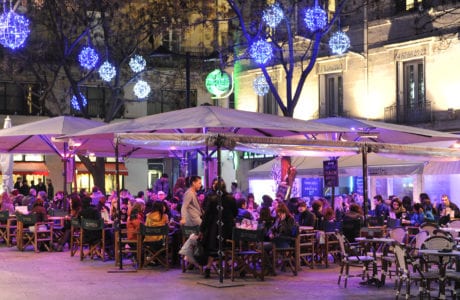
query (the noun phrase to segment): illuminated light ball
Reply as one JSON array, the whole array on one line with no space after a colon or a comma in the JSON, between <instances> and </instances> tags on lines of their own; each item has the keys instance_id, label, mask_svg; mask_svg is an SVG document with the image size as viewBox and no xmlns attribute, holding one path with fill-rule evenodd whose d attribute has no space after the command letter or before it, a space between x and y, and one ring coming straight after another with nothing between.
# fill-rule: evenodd
<instances>
[{"instance_id":1,"label":"illuminated light ball","mask_svg":"<svg viewBox=\"0 0 460 300\"><path fill-rule=\"evenodd\" d=\"M9 11L8 13L4 13L0 15L0 42L3 46L14 50L23 46L30 33L29 26L29 20L24 16L16 14L14 11Z\"/></svg>"},{"instance_id":2,"label":"illuminated light ball","mask_svg":"<svg viewBox=\"0 0 460 300\"><path fill-rule=\"evenodd\" d=\"M111 81L116 74L116 69L110 62L106 61L100 66L100 67L98 71L101 78L103 80L107 82Z\"/></svg>"},{"instance_id":3,"label":"illuminated light ball","mask_svg":"<svg viewBox=\"0 0 460 300\"><path fill-rule=\"evenodd\" d=\"M273 50L270 44L270 43L260 39L255 42L250 46L249 50L249 54L252 59L257 63L260 64L265 64L270 61L273 57Z\"/></svg>"},{"instance_id":4,"label":"illuminated light ball","mask_svg":"<svg viewBox=\"0 0 460 300\"><path fill-rule=\"evenodd\" d=\"M78 56L78 58L80 65L84 68L89 70L94 68L99 60L99 56L97 52L92 48L87 46L83 48Z\"/></svg>"},{"instance_id":5,"label":"illuminated light ball","mask_svg":"<svg viewBox=\"0 0 460 300\"><path fill-rule=\"evenodd\" d=\"M71 105L74 110L80 111L80 107L78 103L77 97L74 94L71 100ZM87 100L85 96L81 93L80 92L80 96L82 99L82 103L85 108L87 105Z\"/></svg>"},{"instance_id":6,"label":"illuminated light ball","mask_svg":"<svg viewBox=\"0 0 460 300\"><path fill-rule=\"evenodd\" d=\"M136 55L132 57L129 62L129 65L133 72L137 73L142 71L144 70L146 66L146 62L144 58L140 55Z\"/></svg>"},{"instance_id":7,"label":"illuminated light ball","mask_svg":"<svg viewBox=\"0 0 460 300\"><path fill-rule=\"evenodd\" d=\"M261 75L261 76L256 77L253 82L253 87L257 95L262 96L266 95L267 94L269 90L269 86L264 76Z\"/></svg>"},{"instance_id":8,"label":"illuminated light ball","mask_svg":"<svg viewBox=\"0 0 460 300\"><path fill-rule=\"evenodd\" d=\"M319 31L324 29L327 24L327 15L325 11L315 3L315 6L307 9L305 14L304 21L308 29L313 32Z\"/></svg>"},{"instance_id":9,"label":"illuminated light ball","mask_svg":"<svg viewBox=\"0 0 460 300\"><path fill-rule=\"evenodd\" d=\"M275 3L264 10L262 18L265 23L270 27L272 28L276 28L282 20L284 17L284 13L278 3Z\"/></svg>"},{"instance_id":10,"label":"illuminated light ball","mask_svg":"<svg viewBox=\"0 0 460 300\"><path fill-rule=\"evenodd\" d=\"M329 41L329 46L331 50L332 53L335 54L340 55L344 53L349 49L350 45L350 40L346 33L342 31L336 31L331 37Z\"/></svg>"},{"instance_id":11,"label":"illuminated light ball","mask_svg":"<svg viewBox=\"0 0 460 300\"><path fill-rule=\"evenodd\" d=\"M150 93L151 89L149 84L146 82L142 80L139 80L135 85L133 89L135 95L140 99L146 98Z\"/></svg>"},{"instance_id":12,"label":"illuminated light ball","mask_svg":"<svg viewBox=\"0 0 460 300\"><path fill-rule=\"evenodd\" d=\"M205 81L205 84L207 91L216 96L220 96L224 94L229 91L231 84L231 79L228 73L224 72L219 69L215 69L215 70L208 74Z\"/></svg>"}]
</instances>

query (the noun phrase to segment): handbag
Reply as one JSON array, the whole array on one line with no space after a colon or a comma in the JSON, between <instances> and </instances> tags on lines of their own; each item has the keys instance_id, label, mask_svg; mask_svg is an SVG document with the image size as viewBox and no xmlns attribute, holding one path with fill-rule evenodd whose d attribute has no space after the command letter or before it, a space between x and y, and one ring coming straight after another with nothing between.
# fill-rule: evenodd
<instances>
[{"instance_id":1,"label":"handbag","mask_svg":"<svg viewBox=\"0 0 460 300\"><path fill-rule=\"evenodd\" d=\"M208 257L205 252L204 246L201 240L197 240L196 246L195 247L193 251L193 257L196 261L198 264L202 266L207 264L207 259Z\"/></svg>"}]
</instances>

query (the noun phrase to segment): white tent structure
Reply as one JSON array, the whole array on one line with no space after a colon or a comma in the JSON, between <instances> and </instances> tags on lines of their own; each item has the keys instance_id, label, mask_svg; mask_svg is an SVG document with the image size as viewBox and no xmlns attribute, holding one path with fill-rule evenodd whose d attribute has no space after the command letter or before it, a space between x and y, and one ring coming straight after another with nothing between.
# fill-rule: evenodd
<instances>
[{"instance_id":1,"label":"white tent structure","mask_svg":"<svg viewBox=\"0 0 460 300\"><path fill-rule=\"evenodd\" d=\"M2 174L2 187L4 191L11 192L13 188L14 185L13 180L13 166L14 162L12 154L0 154L0 162ZM4 120L4 124L3 128L11 128L12 126L11 118L8 115Z\"/></svg>"}]
</instances>

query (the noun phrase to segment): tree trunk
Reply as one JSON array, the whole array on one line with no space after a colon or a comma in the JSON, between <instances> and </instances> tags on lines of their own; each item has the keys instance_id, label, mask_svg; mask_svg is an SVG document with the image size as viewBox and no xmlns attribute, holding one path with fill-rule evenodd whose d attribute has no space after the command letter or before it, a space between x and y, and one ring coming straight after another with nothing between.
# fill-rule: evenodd
<instances>
[{"instance_id":1,"label":"tree trunk","mask_svg":"<svg viewBox=\"0 0 460 300\"><path fill-rule=\"evenodd\" d=\"M105 161L103 157L97 157L95 162L91 162L89 158L84 156L79 156L79 157L81 161L85 166L93 177L94 185L100 188L101 192L106 195L105 182Z\"/></svg>"}]
</instances>

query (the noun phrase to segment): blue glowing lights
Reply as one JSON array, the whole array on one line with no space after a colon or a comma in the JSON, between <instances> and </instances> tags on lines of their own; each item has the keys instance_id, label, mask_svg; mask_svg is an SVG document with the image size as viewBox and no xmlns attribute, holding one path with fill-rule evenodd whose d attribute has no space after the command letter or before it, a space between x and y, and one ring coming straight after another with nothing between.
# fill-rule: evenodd
<instances>
[{"instance_id":1,"label":"blue glowing lights","mask_svg":"<svg viewBox=\"0 0 460 300\"><path fill-rule=\"evenodd\" d=\"M99 59L99 55L98 54L93 48L87 46L83 48L78 56L78 59L81 66L86 69L89 70L93 69L96 65Z\"/></svg>"},{"instance_id":2,"label":"blue glowing lights","mask_svg":"<svg viewBox=\"0 0 460 300\"><path fill-rule=\"evenodd\" d=\"M249 49L249 54L250 56L256 63L261 64L265 64L270 61L273 57L273 51L272 47L269 42L260 39L253 43L252 43Z\"/></svg>"},{"instance_id":3,"label":"blue glowing lights","mask_svg":"<svg viewBox=\"0 0 460 300\"><path fill-rule=\"evenodd\" d=\"M100 66L100 67L98 71L101 78L103 80L107 82L110 82L116 74L116 69L110 62L106 61Z\"/></svg>"},{"instance_id":4,"label":"blue glowing lights","mask_svg":"<svg viewBox=\"0 0 460 300\"><path fill-rule=\"evenodd\" d=\"M284 13L282 9L277 2L264 10L262 18L265 23L270 27L272 28L276 28L280 22L281 22L284 17Z\"/></svg>"},{"instance_id":5,"label":"blue glowing lights","mask_svg":"<svg viewBox=\"0 0 460 300\"><path fill-rule=\"evenodd\" d=\"M129 65L132 71L136 73L140 72L144 70L146 66L146 62L144 58L140 55L136 55L132 57L129 62Z\"/></svg>"},{"instance_id":6,"label":"blue glowing lights","mask_svg":"<svg viewBox=\"0 0 460 300\"><path fill-rule=\"evenodd\" d=\"M143 99L147 97L150 93L151 89L149 84L146 82L142 80L139 80L135 85L133 89L134 93L139 99Z\"/></svg>"},{"instance_id":7,"label":"blue glowing lights","mask_svg":"<svg viewBox=\"0 0 460 300\"><path fill-rule=\"evenodd\" d=\"M329 46L331 50L332 53L335 54L340 55L344 53L349 49L350 45L350 40L346 33L342 31L336 31L331 37L329 41Z\"/></svg>"},{"instance_id":8,"label":"blue glowing lights","mask_svg":"<svg viewBox=\"0 0 460 300\"><path fill-rule=\"evenodd\" d=\"M259 75L261 76L256 77L253 82L253 87L257 95L262 96L263 96L267 94L269 90L269 86L264 76L263 75Z\"/></svg>"},{"instance_id":9,"label":"blue glowing lights","mask_svg":"<svg viewBox=\"0 0 460 300\"><path fill-rule=\"evenodd\" d=\"M324 29L327 24L327 15L325 11L318 5L317 0L315 0L315 4L312 8L308 8L306 11L304 19L306 26L310 31L314 32L319 31Z\"/></svg>"},{"instance_id":10,"label":"blue glowing lights","mask_svg":"<svg viewBox=\"0 0 460 300\"><path fill-rule=\"evenodd\" d=\"M74 110L79 111L80 111L80 107L76 96L74 94L71 100L71 105ZM80 96L82 100L83 107L86 107L87 105L87 100L83 94L81 93L80 92Z\"/></svg>"},{"instance_id":11,"label":"blue glowing lights","mask_svg":"<svg viewBox=\"0 0 460 300\"><path fill-rule=\"evenodd\" d=\"M0 42L3 46L14 50L23 46L30 32L29 27L29 20L24 16L16 14L13 10L0 15Z\"/></svg>"}]
</instances>

